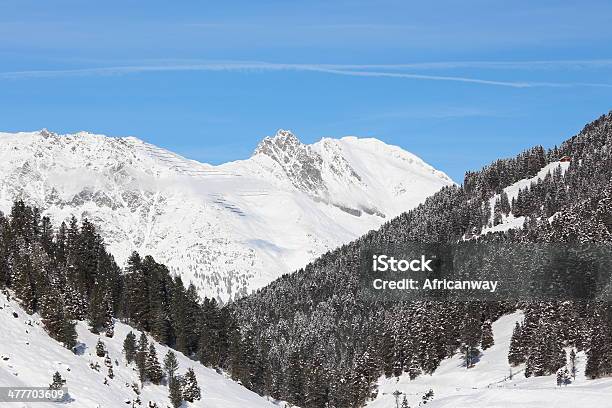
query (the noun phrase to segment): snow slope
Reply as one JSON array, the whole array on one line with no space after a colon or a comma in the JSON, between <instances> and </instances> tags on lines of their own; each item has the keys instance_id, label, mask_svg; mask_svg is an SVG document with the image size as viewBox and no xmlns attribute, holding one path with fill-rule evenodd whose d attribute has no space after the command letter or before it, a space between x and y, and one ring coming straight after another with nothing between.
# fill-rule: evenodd
<instances>
[{"instance_id":1,"label":"snow slope","mask_svg":"<svg viewBox=\"0 0 612 408\"><path fill-rule=\"evenodd\" d=\"M532 183L536 183L541 180L545 179L548 174L552 175L557 168L560 168L561 174L565 174L571 162L565 162L555 161L548 164L541 168L539 172L533 177L520 180L502 190L507 194L509 202L517 198L519 190L529 188ZM470 234L470 239L491 233L498 232L503 232L512 229L519 229L523 227L525 220L524 216L515 217L512 213L506 214L502 214L502 221L500 224L493 226L494 212L495 201L500 198L500 194L495 194L489 201L490 214L489 219L490 226L483 227L479 235ZM466 239L466 234L463 238Z\"/></svg>"},{"instance_id":2,"label":"snow slope","mask_svg":"<svg viewBox=\"0 0 612 408\"><path fill-rule=\"evenodd\" d=\"M8 302L5 295L0 295L0 387L48 387L54 372L58 371L66 381L66 386L73 401L65 406L77 408L115 408L128 405L125 401L132 401L136 396L130 385L135 382L139 384L138 375L133 364L127 367L122 352L122 343L127 333L131 330L139 337L139 333L126 325L116 322L114 338L101 337L113 361L117 360L119 364L113 366L114 378L108 380L108 385L103 384L108 370L104 364L104 358L96 357L95 346L99 337L89 332L83 322L78 323L77 328L79 340L83 353L77 356L46 335L37 316L29 316L14 301ZM277 406L220 374L189 359L180 353L176 352L179 363L179 374L183 374L191 366L194 370L203 396L201 400L187 406L197 408L272 408ZM141 396L142 406L146 407L149 401L155 401L160 408L170 406L167 386L147 384L143 387ZM35 402L37 403L0 403L0 406L37 408L58 407L57 403ZM156 344L158 356L160 362L169 348ZM100 371L96 371L89 367L90 362L99 362ZM18 318L13 317L13 312L17 312Z\"/></svg>"},{"instance_id":3,"label":"snow slope","mask_svg":"<svg viewBox=\"0 0 612 408\"><path fill-rule=\"evenodd\" d=\"M431 388L434 392L434 399L425 406L432 408L537 408L576 407L595 408L612 407L612 382L607 379L589 380L584 377L585 354L581 352L577 354L578 375L575 382L565 387L557 388L555 375L548 376L524 378L524 365L512 368L512 379L508 379L510 371L507 359L511 335L516 321L522 321L522 312L517 312L502 317L493 323L494 345L484 352L479 362L473 368L465 369L460 355L444 360L434 374L421 376L411 381L406 373L397 379L380 378L378 386L379 393L375 400L367 404L367 408L386 408L395 407L395 398L392 394L397 390L401 392L400 403L405 394L410 407L417 407L422 400L422 396Z\"/></svg>"},{"instance_id":4,"label":"snow slope","mask_svg":"<svg viewBox=\"0 0 612 408\"><path fill-rule=\"evenodd\" d=\"M72 215L88 218L99 226L111 252L122 265L133 250L152 255L188 282L192 281L204 295L222 300L245 294L270 282L281 275L299 268L323 253L378 227L386 220L417 205L440 188L453 183L450 179L412 154L374 139L343 138L322 140L312 145L304 145L290 132L281 130L273 137L264 138L250 159L215 166L190 160L132 137L114 138L82 132L70 135L58 135L44 130L38 132L10 134L0 133L0 211L8 212L14 199L20 198L45 210L56 225Z\"/></svg>"}]
</instances>

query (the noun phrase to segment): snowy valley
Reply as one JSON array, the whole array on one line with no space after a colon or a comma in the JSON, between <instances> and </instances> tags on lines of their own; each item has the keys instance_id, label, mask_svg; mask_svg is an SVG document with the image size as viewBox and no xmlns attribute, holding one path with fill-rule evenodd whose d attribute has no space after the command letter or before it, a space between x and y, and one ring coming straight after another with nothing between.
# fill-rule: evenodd
<instances>
[{"instance_id":1,"label":"snowy valley","mask_svg":"<svg viewBox=\"0 0 612 408\"><path fill-rule=\"evenodd\" d=\"M607 379L588 380L584 374L586 359L584 352L577 353L576 364L577 372L576 377L567 385L557 386L555 375L525 378L524 374L525 364L513 367L508 364L508 354L512 332L516 322L523 322L523 313L518 311L502 317L493 324L494 345L483 351L479 360L473 367L466 369L462 354L444 360L432 375L422 375L411 381L407 374L391 378L381 377L378 382L378 394L374 401L367 404L367 408L395 408L395 392L399 392L398 396L400 407L405 396L409 407L422 407L423 397L429 390L433 390L433 396L425 406L432 408L501 408L512 407L529 408L552 407L610 407L610 395L612 395L612 383Z\"/></svg>"}]
</instances>

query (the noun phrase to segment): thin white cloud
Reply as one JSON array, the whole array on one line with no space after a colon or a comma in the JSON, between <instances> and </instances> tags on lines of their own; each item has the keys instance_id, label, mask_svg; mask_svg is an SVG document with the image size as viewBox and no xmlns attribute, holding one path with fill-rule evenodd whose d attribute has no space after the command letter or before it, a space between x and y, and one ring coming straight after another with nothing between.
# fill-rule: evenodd
<instances>
[{"instance_id":1,"label":"thin white cloud","mask_svg":"<svg viewBox=\"0 0 612 408\"><path fill-rule=\"evenodd\" d=\"M258 62L239 62L221 62L199 63L137 65L53 70L32 70L0 72L0 79L19 79L57 77L75 76L120 75L151 72L204 71L303 71L325 73L335 75L363 77L382 77L404 79L435 81L446 81L518 88L545 87L575 87L579 86L592 87L612 87L612 84L603 83L571 82L514 81L485 79L473 77L424 74L388 71L391 69L405 69L425 66L421 64L369 65L308 64L293 64ZM553 64L554 62L534 61L536 62L524 62L524 64L540 64L546 63ZM434 64L447 64L446 68L450 68L452 64L460 64L461 63L430 63ZM511 64L509 63L481 62L479 64ZM373 71L368 69L382 69L387 67L387 71ZM560 60L556 63L565 63ZM471 66L476 66L474 61Z\"/></svg>"}]
</instances>

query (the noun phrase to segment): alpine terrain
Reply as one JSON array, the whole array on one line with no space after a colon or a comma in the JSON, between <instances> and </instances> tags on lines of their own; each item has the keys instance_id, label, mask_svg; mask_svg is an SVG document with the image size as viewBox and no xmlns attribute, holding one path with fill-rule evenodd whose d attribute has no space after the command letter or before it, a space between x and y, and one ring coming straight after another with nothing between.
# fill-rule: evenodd
<instances>
[{"instance_id":1,"label":"alpine terrain","mask_svg":"<svg viewBox=\"0 0 612 408\"><path fill-rule=\"evenodd\" d=\"M291 132L281 130L273 137L263 138L251 158L215 166L191 160L133 137L115 138L87 133L60 135L44 130L30 133L0 134L0 211L8 213L17 198L40 209L57 225L73 216L80 220L86 218L98 227L109 250L122 267L133 250L152 256L182 278L185 283L194 283L200 295L224 301L244 295L269 283L281 275L302 267L323 253L359 236L418 204L441 188L453 184L451 179L412 154L374 139L347 137L338 140L325 138L311 145L302 144Z\"/></svg>"}]
</instances>

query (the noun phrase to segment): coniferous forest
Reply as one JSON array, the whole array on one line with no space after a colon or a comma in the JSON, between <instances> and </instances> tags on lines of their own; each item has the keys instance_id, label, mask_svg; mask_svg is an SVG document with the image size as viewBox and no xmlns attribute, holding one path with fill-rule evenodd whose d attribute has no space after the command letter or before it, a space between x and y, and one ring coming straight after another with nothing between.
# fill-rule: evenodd
<instances>
[{"instance_id":1,"label":"coniferous forest","mask_svg":"<svg viewBox=\"0 0 612 408\"><path fill-rule=\"evenodd\" d=\"M509 214L527 217L523 228L487 234L477 238L482 241L536 243L611 242L612 233L612 112L587 125L581 133L549 151L537 146L511 159L499 160L477 172L467 172L462 186L447 187L427 199L425 203L351 243L330 252L295 273L284 276L256 293L222 306L213 299L200 299L194 286L181 281L151 257L133 253L124 271L116 264L92 222L74 219L54 226L41 210L17 200L10 214L0 215L0 286L11 291L29 313L40 313L48 334L71 349L77 344L74 321L86 319L92 332L112 337L114 319L124 321L208 366L222 369L251 390L307 408L327 407L344 408L362 406L377 390L373 387L379 375L396 376L406 372L411 378L434 372L442 360L459 352L465 356L466 367L477 363L479 353L492 345L491 323L504 314L521 308L526 318L514 328L508 361L512 365L526 363L525 376L552 375L566 363L564 346L587 353L586 375L593 379L612 375L612 308L609 303L596 301L414 302L377 302L367 296L357 277L362 249L383 245L415 242L453 243L500 223ZM564 173L559 169L519 192L511 201L501 190L517 181L533 177L546 165L565 156L572 158L568 169ZM141 341L126 339L127 348L138 365L157 367ZM147 374L153 383L161 374L154 370ZM139 353L150 360L138 363ZM488 200L497 195L492 209Z\"/></svg>"}]
</instances>

